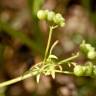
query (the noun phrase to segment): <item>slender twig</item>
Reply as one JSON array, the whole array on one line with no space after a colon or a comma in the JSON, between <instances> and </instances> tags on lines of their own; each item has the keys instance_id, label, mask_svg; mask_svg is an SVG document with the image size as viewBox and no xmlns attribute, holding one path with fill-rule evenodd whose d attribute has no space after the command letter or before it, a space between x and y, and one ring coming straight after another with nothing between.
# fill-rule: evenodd
<instances>
[{"instance_id":1,"label":"slender twig","mask_svg":"<svg viewBox=\"0 0 96 96\"><path fill-rule=\"evenodd\" d=\"M77 58L78 56L79 58L79 53L77 53L77 54L71 57L60 61L58 64L62 64L68 62Z\"/></svg>"},{"instance_id":2,"label":"slender twig","mask_svg":"<svg viewBox=\"0 0 96 96\"><path fill-rule=\"evenodd\" d=\"M25 76L20 76L14 79L6 81L2 83L0 83L0 88L3 87L13 84L20 81L28 78L33 76L33 75L30 71L30 73L23 75Z\"/></svg>"},{"instance_id":3,"label":"slender twig","mask_svg":"<svg viewBox=\"0 0 96 96\"><path fill-rule=\"evenodd\" d=\"M29 71L25 72L25 74L13 79L6 81L5 81L1 83L0 84L0 88L3 87L16 83L23 80L31 77L36 75L32 70L37 66L43 63L41 62L40 62L36 64L29 69Z\"/></svg>"},{"instance_id":4,"label":"slender twig","mask_svg":"<svg viewBox=\"0 0 96 96\"><path fill-rule=\"evenodd\" d=\"M53 29L57 28L59 26L50 26L49 34L47 44L44 57L43 63L45 63L46 59L48 55L48 53L50 46L52 35Z\"/></svg>"},{"instance_id":5,"label":"slender twig","mask_svg":"<svg viewBox=\"0 0 96 96\"><path fill-rule=\"evenodd\" d=\"M56 40L53 44L51 48L50 49L49 55L50 54L51 55L54 48L58 43L60 41Z\"/></svg>"},{"instance_id":6,"label":"slender twig","mask_svg":"<svg viewBox=\"0 0 96 96\"><path fill-rule=\"evenodd\" d=\"M73 73L74 72L64 71L55 70L56 73L62 73L72 75Z\"/></svg>"}]
</instances>

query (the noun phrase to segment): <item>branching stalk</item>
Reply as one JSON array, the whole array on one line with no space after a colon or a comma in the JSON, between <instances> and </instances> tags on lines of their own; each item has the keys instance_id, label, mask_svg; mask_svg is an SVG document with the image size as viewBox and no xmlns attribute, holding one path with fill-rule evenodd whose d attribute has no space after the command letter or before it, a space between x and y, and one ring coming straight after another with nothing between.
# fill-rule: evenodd
<instances>
[{"instance_id":1,"label":"branching stalk","mask_svg":"<svg viewBox=\"0 0 96 96\"><path fill-rule=\"evenodd\" d=\"M52 35L53 30L59 26L50 26L50 27L49 33L48 40L45 52L43 64L44 64L48 55L48 53L50 46Z\"/></svg>"},{"instance_id":2,"label":"branching stalk","mask_svg":"<svg viewBox=\"0 0 96 96\"><path fill-rule=\"evenodd\" d=\"M23 75L25 76L20 76L14 79L6 81L2 83L0 83L0 88L3 87L16 83L23 80L33 76L33 75L30 71L30 73Z\"/></svg>"},{"instance_id":3,"label":"branching stalk","mask_svg":"<svg viewBox=\"0 0 96 96\"><path fill-rule=\"evenodd\" d=\"M60 41L56 40L53 44L51 48L50 49L49 55L50 54L51 55L54 48L58 43Z\"/></svg>"},{"instance_id":4,"label":"branching stalk","mask_svg":"<svg viewBox=\"0 0 96 96\"><path fill-rule=\"evenodd\" d=\"M73 73L74 72L64 71L55 70L55 72L60 73L62 73L72 75Z\"/></svg>"},{"instance_id":5,"label":"branching stalk","mask_svg":"<svg viewBox=\"0 0 96 96\"><path fill-rule=\"evenodd\" d=\"M58 64L63 64L72 60L77 59L75 58L79 57L79 53L77 53L77 54L71 57L60 61Z\"/></svg>"},{"instance_id":6,"label":"branching stalk","mask_svg":"<svg viewBox=\"0 0 96 96\"><path fill-rule=\"evenodd\" d=\"M0 84L0 88L3 87L16 83L23 80L31 77L36 75L37 74L33 74L31 70L35 68L34 67L39 65L43 63L41 62L40 62L36 64L31 68L29 69L30 70L26 72L26 75L25 73L22 77L22 75L16 78L6 81L5 81L1 83ZM27 74L27 72L28 72L28 73Z\"/></svg>"}]
</instances>

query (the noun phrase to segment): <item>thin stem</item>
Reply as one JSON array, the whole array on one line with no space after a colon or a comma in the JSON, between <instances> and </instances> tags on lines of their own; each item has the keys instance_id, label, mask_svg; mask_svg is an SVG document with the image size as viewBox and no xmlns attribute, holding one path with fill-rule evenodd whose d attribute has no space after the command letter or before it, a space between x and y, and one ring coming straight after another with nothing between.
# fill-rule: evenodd
<instances>
[{"instance_id":1,"label":"thin stem","mask_svg":"<svg viewBox=\"0 0 96 96\"><path fill-rule=\"evenodd\" d=\"M30 70L34 69L34 67L40 64L42 64L42 62L36 64L30 69L29 69L29 73L27 70L28 73L27 73L22 76L22 75L18 77L4 82L0 83L0 88L3 87L16 83L23 80L31 77L36 75L34 72L33 74L31 70L30 72Z\"/></svg>"},{"instance_id":2,"label":"thin stem","mask_svg":"<svg viewBox=\"0 0 96 96\"><path fill-rule=\"evenodd\" d=\"M73 73L74 72L64 71L55 70L55 72L60 73L68 74L72 75Z\"/></svg>"},{"instance_id":3,"label":"thin stem","mask_svg":"<svg viewBox=\"0 0 96 96\"><path fill-rule=\"evenodd\" d=\"M58 64L62 64L72 60L77 58L79 55L79 53L77 53L77 54L71 57L60 61Z\"/></svg>"},{"instance_id":4,"label":"thin stem","mask_svg":"<svg viewBox=\"0 0 96 96\"><path fill-rule=\"evenodd\" d=\"M57 39L53 44L51 48L50 49L50 55L51 55L54 48L57 44L59 41Z\"/></svg>"},{"instance_id":5,"label":"thin stem","mask_svg":"<svg viewBox=\"0 0 96 96\"><path fill-rule=\"evenodd\" d=\"M50 26L49 34L47 44L45 52L45 54L44 58L43 63L45 63L48 53L50 46L52 35L53 29L57 28L59 26Z\"/></svg>"},{"instance_id":6,"label":"thin stem","mask_svg":"<svg viewBox=\"0 0 96 96\"><path fill-rule=\"evenodd\" d=\"M25 76L20 76L14 79L6 81L2 83L0 83L0 88L3 87L13 84L20 81L28 78L34 75L30 72L30 73L23 75Z\"/></svg>"}]
</instances>

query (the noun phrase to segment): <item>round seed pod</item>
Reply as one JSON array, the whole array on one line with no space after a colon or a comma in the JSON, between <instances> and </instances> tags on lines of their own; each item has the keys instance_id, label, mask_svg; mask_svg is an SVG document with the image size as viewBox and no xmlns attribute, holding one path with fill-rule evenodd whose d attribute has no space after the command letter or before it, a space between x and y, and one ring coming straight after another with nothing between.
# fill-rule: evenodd
<instances>
[{"instance_id":1,"label":"round seed pod","mask_svg":"<svg viewBox=\"0 0 96 96\"><path fill-rule=\"evenodd\" d=\"M94 51L89 51L87 55L88 58L91 59L91 60L96 58L96 52Z\"/></svg>"},{"instance_id":2,"label":"round seed pod","mask_svg":"<svg viewBox=\"0 0 96 96\"><path fill-rule=\"evenodd\" d=\"M48 21L52 21L55 15L56 14L52 11L50 11L49 13L48 11L47 19Z\"/></svg>"},{"instance_id":3,"label":"round seed pod","mask_svg":"<svg viewBox=\"0 0 96 96\"><path fill-rule=\"evenodd\" d=\"M54 16L53 21L54 23L59 24L60 24L61 21L62 23L63 18L61 14L58 13ZM62 21L61 19L62 17Z\"/></svg>"},{"instance_id":4,"label":"round seed pod","mask_svg":"<svg viewBox=\"0 0 96 96\"><path fill-rule=\"evenodd\" d=\"M73 71L74 75L79 76L83 76L85 72L84 68L82 67L84 66L78 65L75 66Z\"/></svg>"},{"instance_id":5,"label":"round seed pod","mask_svg":"<svg viewBox=\"0 0 96 96\"><path fill-rule=\"evenodd\" d=\"M62 27L66 24L64 22L60 22L59 26L60 24L60 27Z\"/></svg>"},{"instance_id":6,"label":"round seed pod","mask_svg":"<svg viewBox=\"0 0 96 96\"><path fill-rule=\"evenodd\" d=\"M91 76L93 71L93 64L90 62L88 62L85 66L85 75L87 76Z\"/></svg>"},{"instance_id":7,"label":"round seed pod","mask_svg":"<svg viewBox=\"0 0 96 96\"><path fill-rule=\"evenodd\" d=\"M37 13L37 15L38 19L42 20L46 19L46 17L47 11L41 10L40 9Z\"/></svg>"},{"instance_id":8,"label":"round seed pod","mask_svg":"<svg viewBox=\"0 0 96 96\"><path fill-rule=\"evenodd\" d=\"M89 44L85 44L86 49L89 51L94 51L95 50L94 47L93 47Z\"/></svg>"},{"instance_id":9,"label":"round seed pod","mask_svg":"<svg viewBox=\"0 0 96 96\"><path fill-rule=\"evenodd\" d=\"M96 76L96 66L94 64L93 69L93 76Z\"/></svg>"},{"instance_id":10,"label":"round seed pod","mask_svg":"<svg viewBox=\"0 0 96 96\"><path fill-rule=\"evenodd\" d=\"M95 51L95 48L93 47L89 44L85 43L85 41L83 41L80 45L80 50L86 54L90 51Z\"/></svg>"}]
</instances>

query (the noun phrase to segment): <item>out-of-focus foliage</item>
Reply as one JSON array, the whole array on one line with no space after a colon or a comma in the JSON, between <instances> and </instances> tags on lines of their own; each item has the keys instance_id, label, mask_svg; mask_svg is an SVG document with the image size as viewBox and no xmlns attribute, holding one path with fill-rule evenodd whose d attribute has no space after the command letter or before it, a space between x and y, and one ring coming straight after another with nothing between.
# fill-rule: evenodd
<instances>
[{"instance_id":1,"label":"out-of-focus foliage","mask_svg":"<svg viewBox=\"0 0 96 96\"><path fill-rule=\"evenodd\" d=\"M29 7L33 10L31 10L33 15L37 16L36 15L38 10L40 9L44 2L44 0L38 0L38 2L35 0L28 0L29 4Z\"/></svg>"}]
</instances>

